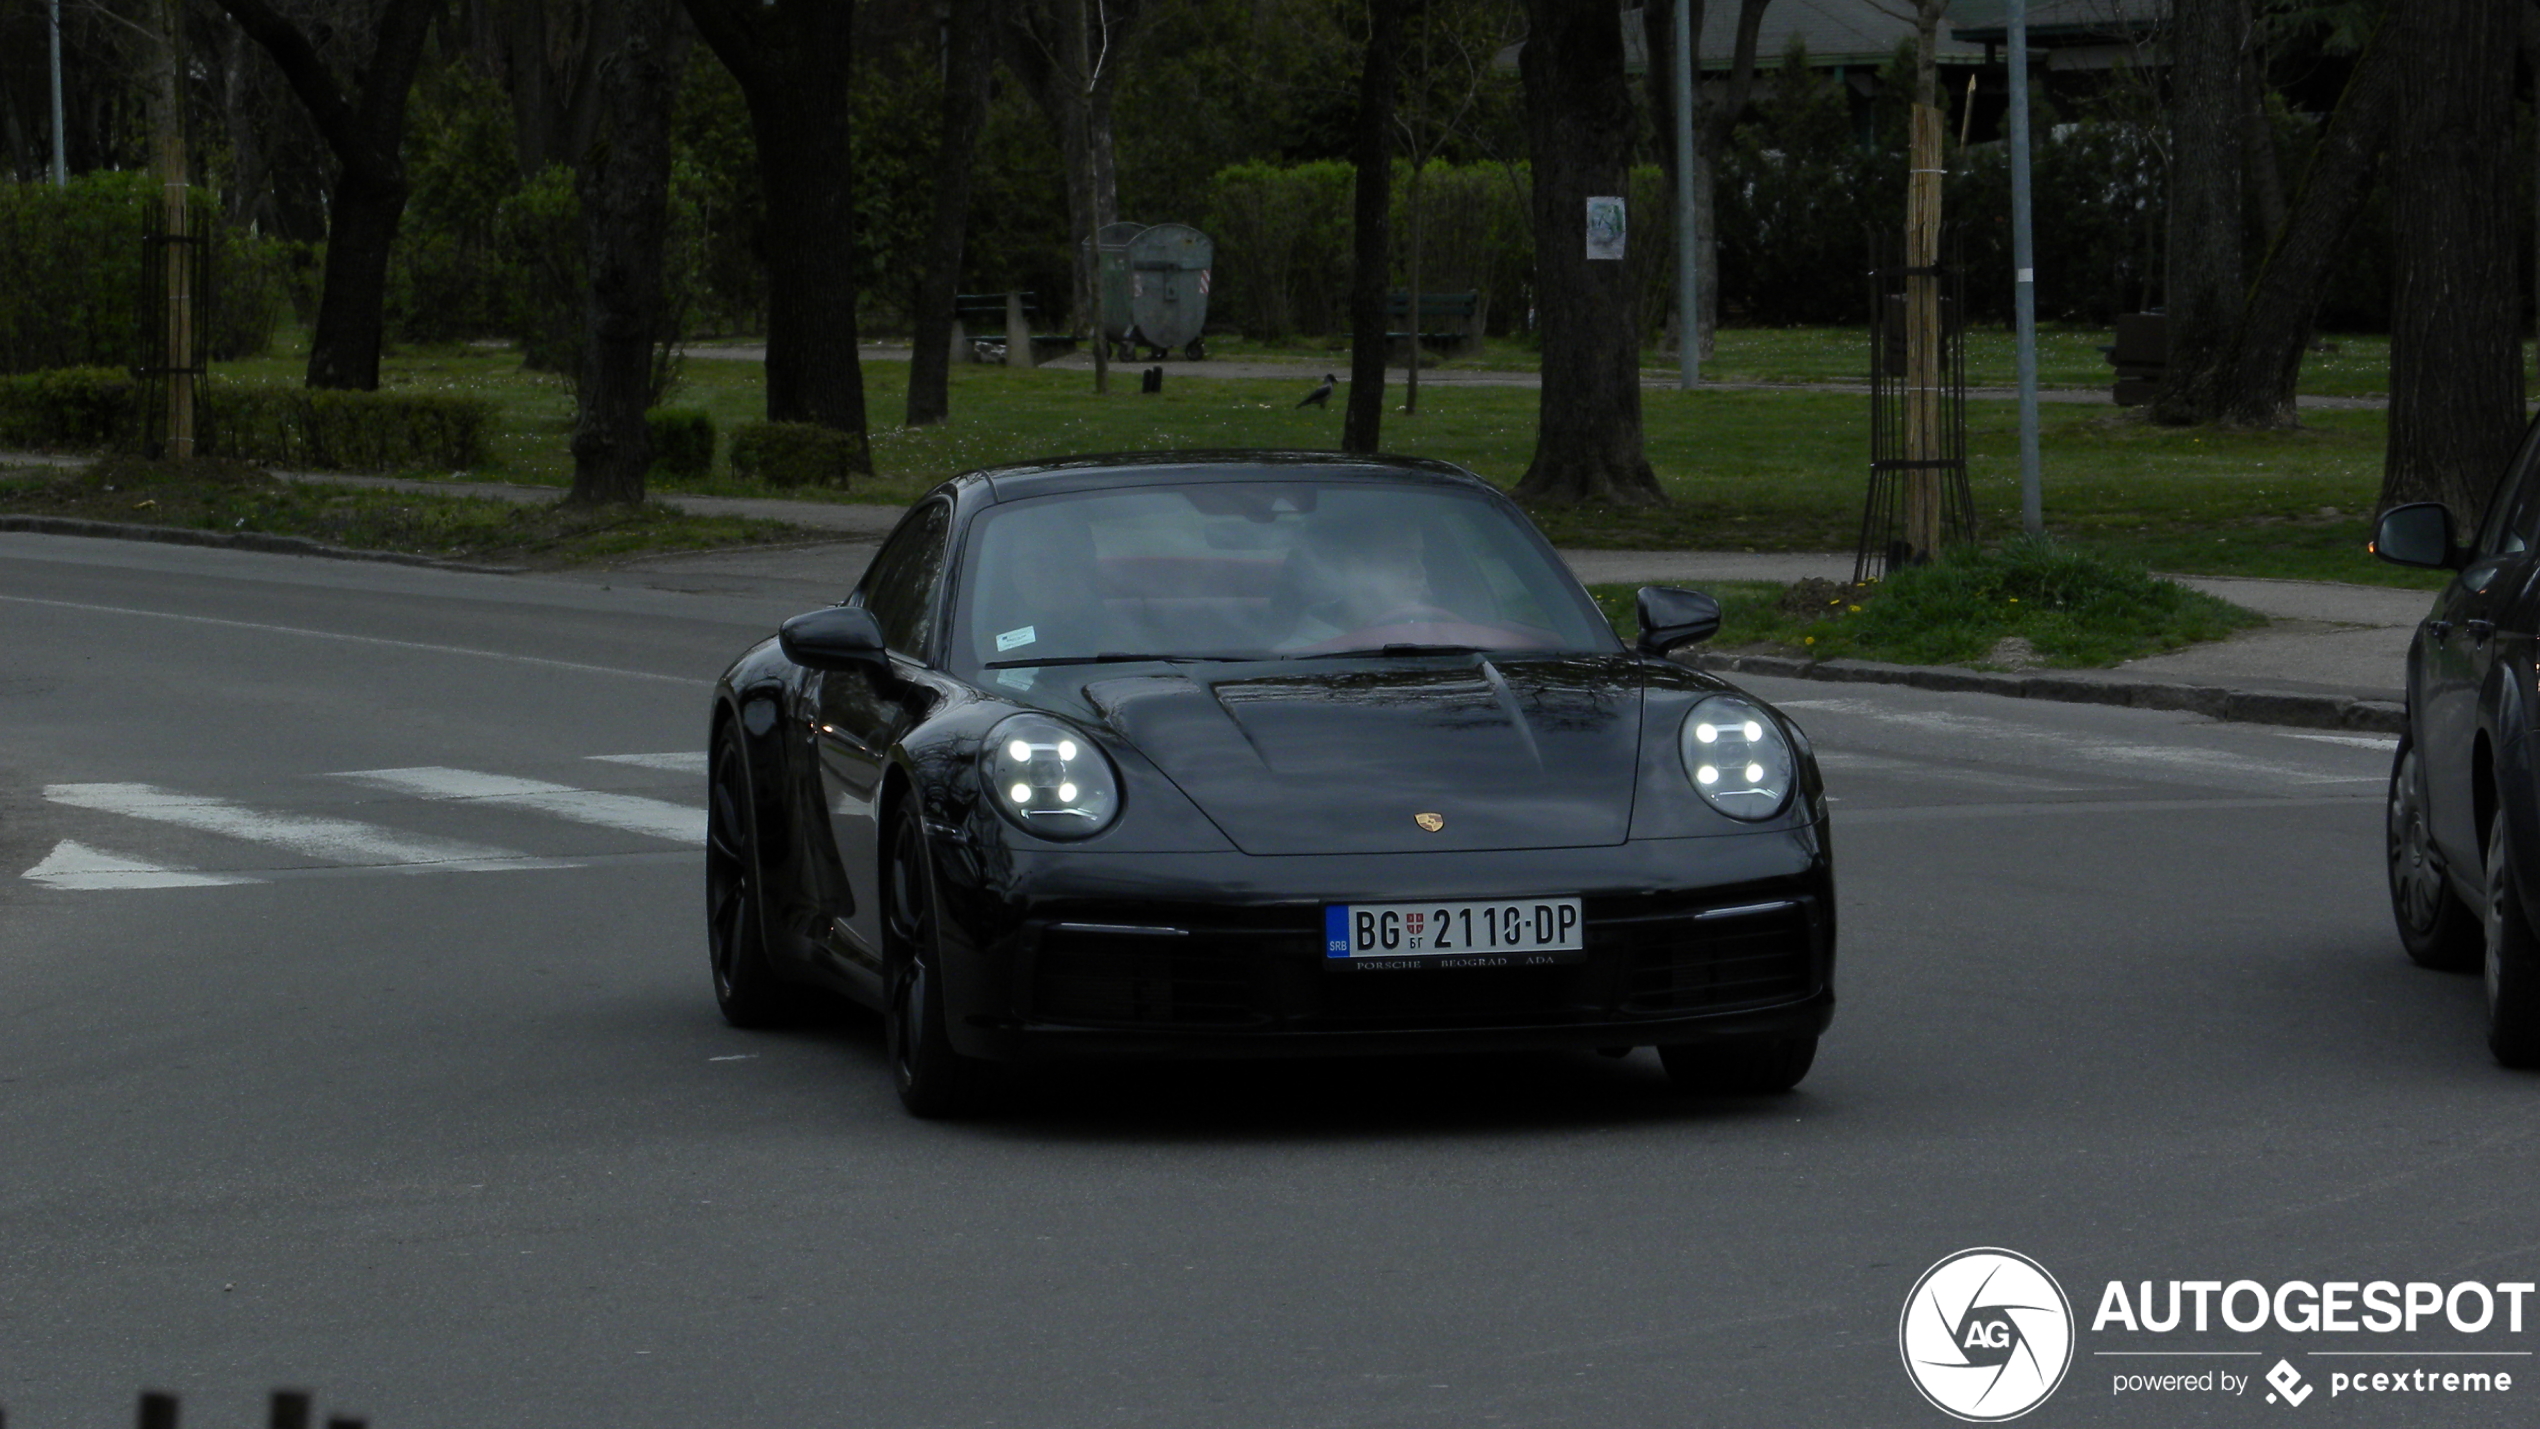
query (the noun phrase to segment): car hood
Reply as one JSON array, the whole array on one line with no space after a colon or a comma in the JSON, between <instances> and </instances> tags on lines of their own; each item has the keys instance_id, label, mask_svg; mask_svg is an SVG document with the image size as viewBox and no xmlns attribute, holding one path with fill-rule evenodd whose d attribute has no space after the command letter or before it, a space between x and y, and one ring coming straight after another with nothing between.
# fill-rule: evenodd
<instances>
[{"instance_id":1,"label":"car hood","mask_svg":"<svg viewBox=\"0 0 2540 1429\"><path fill-rule=\"evenodd\" d=\"M1243 851L1258 855L1465 851L1617 844L1628 836L1638 760L1640 687L1628 656L1588 656L1527 659L1475 657L1307 664L1114 678L1092 682L1083 690L1088 706L1159 768ZM1414 818L1424 813L1443 820L1434 832Z\"/></svg>"}]
</instances>

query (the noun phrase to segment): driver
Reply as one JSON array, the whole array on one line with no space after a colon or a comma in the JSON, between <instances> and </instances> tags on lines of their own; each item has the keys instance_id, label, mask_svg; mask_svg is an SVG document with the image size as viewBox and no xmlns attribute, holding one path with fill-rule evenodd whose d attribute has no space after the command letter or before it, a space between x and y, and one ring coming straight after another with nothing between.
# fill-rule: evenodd
<instances>
[{"instance_id":1,"label":"driver","mask_svg":"<svg viewBox=\"0 0 2540 1429\"><path fill-rule=\"evenodd\" d=\"M1293 581L1304 597L1297 624L1281 649L1304 647L1407 617L1440 615L1428 572L1424 533L1418 524L1347 519L1333 512L1308 524L1289 558Z\"/></svg>"}]
</instances>

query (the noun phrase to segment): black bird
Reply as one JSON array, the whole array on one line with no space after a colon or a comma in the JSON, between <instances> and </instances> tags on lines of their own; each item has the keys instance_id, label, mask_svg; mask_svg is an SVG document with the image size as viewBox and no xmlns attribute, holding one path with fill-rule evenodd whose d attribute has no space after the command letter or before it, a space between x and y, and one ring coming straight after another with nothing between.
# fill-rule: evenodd
<instances>
[{"instance_id":1,"label":"black bird","mask_svg":"<svg viewBox=\"0 0 2540 1429\"><path fill-rule=\"evenodd\" d=\"M1335 375L1326 374L1321 383L1302 399L1298 405L1301 408L1306 406L1327 407L1329 398L1333 395L1337 379Z\"/></svg>"}]
</instances>

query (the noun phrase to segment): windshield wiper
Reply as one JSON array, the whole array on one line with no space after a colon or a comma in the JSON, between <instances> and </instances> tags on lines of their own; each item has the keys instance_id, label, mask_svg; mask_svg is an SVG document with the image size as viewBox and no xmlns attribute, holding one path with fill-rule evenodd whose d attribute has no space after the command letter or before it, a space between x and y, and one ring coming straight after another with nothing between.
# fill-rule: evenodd
<instances>
[{"instance_id":1,"label":"windshield wiper","mask_svg":"<svg viewBox=\"0 0 2540 1429\"><path fill-rule=\"evenodd\" d=\"M1482 647L1457 644L1390 643L1379 647L1368 647L1285 656L1289 659L1323 659L1380 655L1391 657L1439 655L1458 655L1483 653Z\"/></svg>"},{"instance_id":2,"label":"windshield wiper","mask_svg":"<svg viewBox=\"0 0 2540 1429\"><path fill-rule=\"evenodd\" d=\"M1186 662L1243 662L1259 657L1228 654L1171 654L1104 652L1100 654L1043 658L1025 658L984 662L983 669L1029 668L1135 662L1177 663Z\"/></svg>"}]
</instances>

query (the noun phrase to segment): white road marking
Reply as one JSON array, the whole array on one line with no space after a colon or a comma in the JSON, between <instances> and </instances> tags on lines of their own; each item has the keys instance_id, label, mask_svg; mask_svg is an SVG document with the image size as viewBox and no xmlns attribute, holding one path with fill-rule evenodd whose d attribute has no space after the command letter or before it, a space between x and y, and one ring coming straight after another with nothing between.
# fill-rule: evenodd
<instances>
[{"instance_id":1,"label":"white road marking","mask_svg":"<svg viewBox=\"0 0 2540 1429\"><path fill-rule=\"evenodd\" d=\"M696 846L706 841L706 812L666 801L625 794L596 792L547 782L444 767L417 767L345 772L333 776L430 799L476 802L523 808L589 824Z\"/></svg>"},{"instance_id":2,"label":"white road marking","mask_svg":"<svg viewBox=\"0 0 2540 1429\"><path fill-rule=\"evenodd\" d=\"M217 797L185 794L138 783L85 783L47 785L46 798L61 804L169 824L277 847L332 863L406 867L424 871L492 871L565 866L554 860L534 859L507 850L426 836L409 835L348 819L260 810Z\"/></svg>"},{"instance_id":3,"label":"white road marking","mask_svg":"<svg viewBox=\"0 0 2540 1429\"><path fill-rule=\"evenodd\" d=\"M23 873L23 878L57 889L80 891L215 886L260 883L265 880L243 875L210 873L146 863L92 848L71 840L62 840L43 861Z\"/></svg>"},{"instance_id":4,"label":"white road marking","mask_svg":"<svg viewBox=\"0 0 2540 1429\"><path fill-rule=\"evenodd\" d=\"M680 773L704 774L707 770L708 756L705 751L586 756L589 760L622 764Z\"/></svg>"},{"instance_id":5,"label":"white road marking","mask_svg":"<svg viewBox=\"0 0 2540 1429\"><path fill-rule=\"evenodd\" d=\"M489 659L548 668L665 682L694 687L710 684L708 680L595 665L503 652L204 616L12 595L0 595L1 601L91 612L134 616L339 641Z\"/></svg>"},{"instance_id":6,"label":"white road marking","mask_svg":"<svg viewBox=\"0 0 2540 1429\"><path fill-rule=\"evenodd\" d=\"M2308 733L2284 730L2269 730L2283 737L2387 752L2395 750L2399 741L2396 736L2373 736Z\"/></svg>"}]
</instances>

